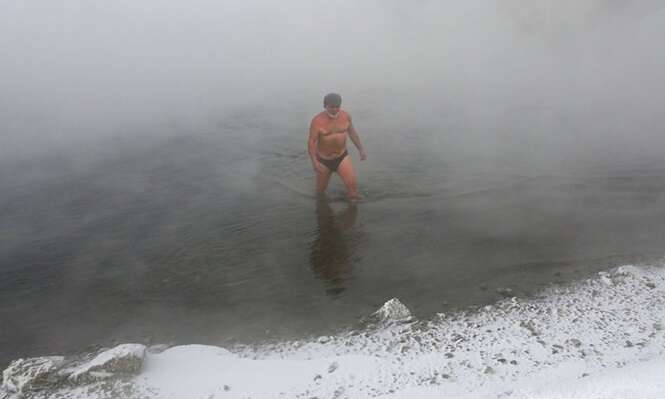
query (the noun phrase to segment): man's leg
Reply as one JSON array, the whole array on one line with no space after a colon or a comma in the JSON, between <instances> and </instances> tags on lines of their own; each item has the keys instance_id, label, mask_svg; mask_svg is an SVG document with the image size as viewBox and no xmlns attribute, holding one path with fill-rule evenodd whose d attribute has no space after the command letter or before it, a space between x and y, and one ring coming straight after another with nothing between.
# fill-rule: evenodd
<instances>
[{"instance_id":1,"label":"man's leg","mask_svg":"<svg viewBox=\"0 0 665 399\"><path fill-rule=\"evenodd\" d=\"M347 191L347 196L349 200L355 200L359 199L359 195L357 190L357 186L356 177L351 158L348 154L341 162L338 167L337 171L346 187Z\"/></svg>"},{"instance_id":2,"label":"man's leg","mask_svg":"<svg viewBox=\"0 0 665 399\"><path fill-rule=\"evenodd\" d=\"M317 195L324 193L328 185L332 173L324 164L325 171L321 173L321 172L316 171L316 191Z\"/></svg>"}]
</instances>

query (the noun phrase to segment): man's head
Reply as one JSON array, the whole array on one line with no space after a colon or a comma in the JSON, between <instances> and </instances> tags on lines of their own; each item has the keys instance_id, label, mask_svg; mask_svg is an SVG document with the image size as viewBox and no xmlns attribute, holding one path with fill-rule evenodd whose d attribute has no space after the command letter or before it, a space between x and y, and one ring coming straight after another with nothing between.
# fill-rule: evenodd
<instances>
[{"instance_id":1,"label":"man's head","mask_svg":"<svg viewBox=\"0 0 665 399\"><path fill-rule=\"evenodd\" d=\"M323 101L325 109L329 116L333 117L333 118L337 116L341 105L342 99L340 95L336 93L330 93L325 96Z\"/></svg>"}]
</instances>

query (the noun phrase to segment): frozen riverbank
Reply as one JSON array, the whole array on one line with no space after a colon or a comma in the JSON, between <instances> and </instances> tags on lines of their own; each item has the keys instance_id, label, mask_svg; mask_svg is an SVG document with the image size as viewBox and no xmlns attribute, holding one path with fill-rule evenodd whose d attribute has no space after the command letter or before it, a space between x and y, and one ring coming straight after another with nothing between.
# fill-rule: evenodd
<instances>
[{"instance_id":1,"label":"frozen riverbank","mask_svg":"<svg viewBox=\"0 0 665 399\"><path fill-rule=\"evenodd\" d=\"M389 301L381 310L348 333L257 347L237 347L230 350L208 346L190 345L146 352L140 372L132 377L101 373L93 383L75 385L71 380L72 370L86 368L85 364L59 368L62 379L43 391L25 392L27 397L50 397L59 393L64 398L117 397L192 398L346 398L383 397L387 398L428 397L492 398L624 397L643 398L662 397L665 389L660 377L665 371L665 268L658 266L625 266L566 287L553 287L530 299L511 298L476 311L437 315L433 320L419 321L411 319L407 309L397 301ZM11 387L5 383L6 396L12 397Z\"/></svg>"}]
</instances>

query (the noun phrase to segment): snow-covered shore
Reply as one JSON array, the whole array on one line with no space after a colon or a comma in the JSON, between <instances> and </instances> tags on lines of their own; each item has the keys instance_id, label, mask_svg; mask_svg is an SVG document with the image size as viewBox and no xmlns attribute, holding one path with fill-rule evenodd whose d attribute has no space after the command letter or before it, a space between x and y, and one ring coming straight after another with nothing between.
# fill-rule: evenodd
<instances>
[{"instance_id":1,"label":"snow-covered shore","mask_svg":"<svg viewBox=\"0 0 665 399\"><path fill-rule=\"evenodd\" d=\"M99 381L84 385L61 383L42 391L24 392L27 397L97 398L114 397L169 398L438 398L661 398L665 395L665 267L657 266L624 266L591 279L563 287L551 287L533 299L510 298L477 311L440 315L428 321L413 320L399 301L390 301L360 327L339 335L254 347L238 347L228 350L212 346L190 345L146 352L140 372L132 377L113 378L113 373L101 373ZM87 370L85 363L70 370Z\"/></svg>"}]
</instances>

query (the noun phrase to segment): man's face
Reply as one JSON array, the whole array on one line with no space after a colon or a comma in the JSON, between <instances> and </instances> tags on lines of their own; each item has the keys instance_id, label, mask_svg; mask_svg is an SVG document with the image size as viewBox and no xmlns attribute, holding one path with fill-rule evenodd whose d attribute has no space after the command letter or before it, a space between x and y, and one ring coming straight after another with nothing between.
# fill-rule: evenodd
<instances>
[{"instance_id":1,"label":"man's face","mask_svg":"<svg viewBox=\"0 0 665 399\"><path fill-rule=\"evenodd\" d=\"M340 109L340 106L338 105L333 105L329 104L325 106L325 108L327 113L332 116L336 116L338 113Z\"/></svg>"}]
</instances>

